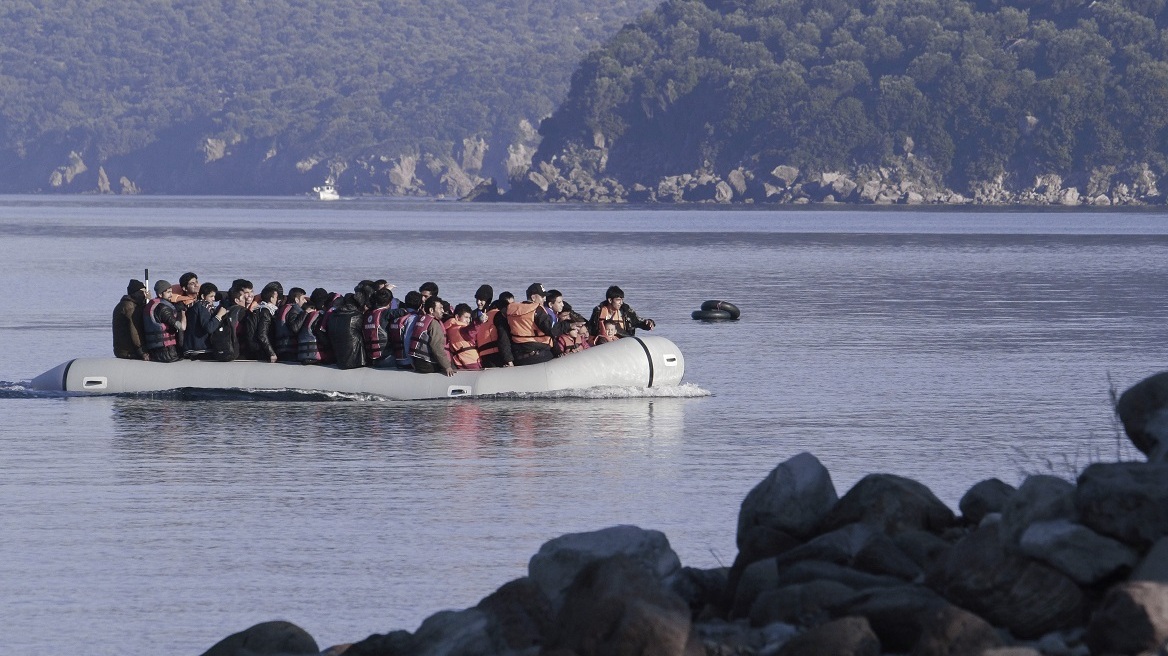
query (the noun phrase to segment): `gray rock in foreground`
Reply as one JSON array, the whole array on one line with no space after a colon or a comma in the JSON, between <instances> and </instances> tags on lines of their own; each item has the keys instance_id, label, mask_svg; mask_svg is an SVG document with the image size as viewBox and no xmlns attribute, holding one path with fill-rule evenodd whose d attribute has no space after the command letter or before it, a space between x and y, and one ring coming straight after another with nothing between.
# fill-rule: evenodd
<instances>
[{"instance_id":1,"label":"gray rock in foreground","mask_svg":"<svg viewBox=\"0 0 1168 656\"><path fill-rule=\"evenodd\" d=\"M1001 513L1010 496L1015 492L1016 488L1003 482L995 477L980 482L971 487L959 502L959 508L964 518L968 523L976 525L989 513Z\"/></svg>"},{"instance_id":2,"label":"gray rock in foreground","mask_svg":"<svg viewBox=\"0 0 1168 656\"><path fill-rule=\"evenodd\" d=\"M1142 452L1147 455L1150 462L1168 462L1168 372L1162 372L1146 378L1127 390L1119 397L1116 407L1116 411L1131 442Z\"/></svg>"},{"instance_id":3,"label":"gray rock in foreground","mask_svg":"<svg viewBox=\"0 0 1168 656\"><path fill-rule=\"evenodd\" d=\"M892 537L902 532L913 530L925 530L937 533L953 525L956 518L952 511L932 493L927 486L907 478L890 474L869 474L860 480L835 506L824 520L819 530L827 531L858 522L870 524Z\"/></svg>"},{"instance_id":4,"label":"gray rock in foreground","mask_svg":"<svg viewBox=\"0 0 1168 656\"><path fill-rule=\"evenodd\" d=\"M836 504L838 497L828 471L813 454L803 452L780 464L762 481L751 490L742 503L738 519L737 542L740 550L753 531L763 528L787 533L797 538L805 538L811 535L826 513Z\"/></svg>"},{"instance_id":5,"label":"gray rock in foreground","mask_svg":"<svg viewBox=\"0 0 1168 656\"><path fill-rule=\"evenodd\" d=\"M1097 463L1089 466L1080 474L1074 500L1082 523L1098 533L1112 537L1138 549L1145 549L1160 538L1168 535L1168 464L1130 463Z\"/></svg>"},{"instance_id":6,"label":"gray rock in foreground","mask_svg":"<svg viewBox=\"0 0 1168 656\"><path fill-rule=\"evenodd\" d=\"M1102 536L1079 524L1066 520L1053 520L1033 523L1023 533L1020 542L1021 551L1031 557L1044 562L1065 574L1080 584L1091 585L1122 570L1133 568L1137 561L1137 554L1133 549L1115 540Z\"/></svg>"},{"instance_id":7,"label":"gray rock in foreground","mask_svg":"<svg viewBox=\"0 0 1168 656\"><path fill-rule=\"evenodd\" d=\"M297 625L284 621L271 621L258 624L225 638L203 653L202 656L275 656L316 655L321 651L312 636Z\"/></svg>"},{"instance_id":8,"label":"gray rock in foreground","mask_svg":"<svg viewBox=\"0 0 1168 656\"><path fill-rule=\"evenodd\" d=\"M592 532L568 534L545 543L529 562L529 575L557 609L562 602L564 593L583 569L592 563L617 555L626 556L662 581L682 568L680 560L671 548L665 535L659 531L647 530L633 526L621 525Z\"/></svg>"}]
</instances>

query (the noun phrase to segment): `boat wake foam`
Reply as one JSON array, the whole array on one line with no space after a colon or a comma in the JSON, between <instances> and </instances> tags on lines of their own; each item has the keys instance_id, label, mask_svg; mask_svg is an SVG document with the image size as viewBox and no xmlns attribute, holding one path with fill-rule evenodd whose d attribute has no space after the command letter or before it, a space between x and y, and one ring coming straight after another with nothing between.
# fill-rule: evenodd
<instances>
[{"instance_id":1,"label":"boat wake foam","mask_svg":"<svg viewBox=\"0 0 1168 656\"><path fill-rule=\"evenodd\" d=\"M526 399L616 399L639 398L698 398L712 396L712 393L692 383L684 383L676 386L653 388L644 388L629 386L607 386L579 389L552 390L552 391L528 393L508 393L486 396L477 398Z\"/></svg>"}]
</instances>

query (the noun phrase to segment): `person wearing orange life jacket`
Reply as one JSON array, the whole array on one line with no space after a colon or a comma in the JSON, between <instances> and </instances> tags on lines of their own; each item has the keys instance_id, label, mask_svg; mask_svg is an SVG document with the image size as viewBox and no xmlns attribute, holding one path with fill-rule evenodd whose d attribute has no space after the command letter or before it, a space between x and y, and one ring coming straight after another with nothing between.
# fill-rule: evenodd
<instances>
[{"instance_id":1,"label":"person wearing orange life jacket","mask_svg":"<svg viewBox=\"0 0 1168 656\"><path fill-rule=\"evenodd\" d=\"M537 364L549 361L555 357L552 347L555 339L566 330L564 325L553 326L543 304L546 293L541 283L535 283L527 288L527 301L508 305L506 312L512 352L516 366Z\"/></svg>"},{"instance_id":2,"label":"person wearing orange life jacket","mask_svg":"<svg viewBox=\"0 0 1168 656\"><path fill-rule=\"evenodd\" d=\"M419 314L414 316L416 320L407 322L407 328L402 337L414 370L420 373L443 373L447 376L453 376L455 372L447 352L445 331L441 321L444 311L444 302L437 295L426 299Z\"/></svg>"},{"instance_id":3,"label":"person wearing orange life jacket","mask_svg":"<svg viewBox=\"0 0 1168 656\"><path fill-rule=\"evenodd\" d=\"M370 303L370 308L365 314L362 335L368 366L396 368L392 336L397 332L396 320L408 312L403 308L394 310L394 299L391 289L387 286L374 291Z\"/></svg>"},{"instance_id":4,"label":"person wearing orange life jacket","mask_svg":"<svg viewBox=\"0 0 1168 656\"><path fill-rule=\"evenodd\" d=\"M308 300L305 289L293 287L289 291L287 296L272 321L271 336L271 342L280 361L296 361L298 357L298 334L307 316L304 307Z\"/></svg>"},{"instance_id":5,"label":"person wearing orange life jacket","mask_svg":"<svg viewBox=\"0 0 1168 656\"><path fill-rule=\"evenodd\" d=\"M592 345L597 346L601 344L615 341L620 338L618 331L618 325L616 321L610 319L603 322L603 331L592 339Z\"/></svg>"},{"instance_id":6,"label":"person wearing orange life jacket","mask_svg":"<svg viewBox=\"0 0 1168 656\"><path fill-rule=\"evenodd\" d=\"M558 352L562 355L567 355L585 350L590 347L586 321L582 315L571 312L567 318L560 319L569 325L569 330L557 338Z\"/></svg>"},{"instance_id":7,"label":"person wearing orange life jacket","mask_svg":"<svg viewBox=\"0 0 1168 656\"><path fill-rule=\"evenodd\" d=\"M199 298L200 283L197 275L193 272L186 272L180 276L178 284L172 286L172 290L175 294L173 304L180 310L185 311L191 307Z\"/></svg>"},{"instance_id":8,"label":"person wearing orange life jacket","mask_svg":"<svg viewBox=\"0 0 1168 656\"><path fill-rule=\"evenodd\" d=\"M397 368L408 369L412 368L412 361L408 351L406 337L407 332L412 333L413 327L421 316L421 307L424 301L420 292L410 290L399 305L401 315L397 317L392 325L392 330L388 331L389 348Z\"/></svg>"},{"instance_id":9,"label":"person wearing orange life jacket","mask_svg":"<svg viewBox=\"0 0 1168 656\"><path fill-rule=\"evenodd\" d=\"M511 367L514 362L510 346L510 338L505 311L507 306L514 301L514 295L509 292L505 291L500 294L498 299L487 308L481 320L476 321L475 343L481 363L486 368Z\"/></svg>"},{"instance_id":10,"label":"person wearing orange life jacket","mask_svg":"<svg viewBox=\"0 0 1168 656\"><path fill-rule=\"evenodd\" d=\"M323 288L315 288L305 306L304 320L296 336L297 348L297 359L303 364L316 364L321 362L322 358L317 339L318 325L331 302L331 295Z\"/></svg>"},{"instance_id":11,"label":"person wearing orange life jacket","mask_svg":"<svg viewBox=\"0 0 1168 656\"><path fill-rule=\"evenodd\" d=\"M182 333L186 326L186 317L170 301L175 297L170 284L167 280L160 280L155 283L154 289L157 296L147 305L143 313L144 347L149 353L151 361L167 363L179 361L179 345L182 341Z\"/></svg>"},{"instance_id":12,"label":"person wearing orange life jacket","mask_svg":"<svg viewBox=\"0 0 1168 656\"><path fill-rule=\"evenodd\" d=\"M468 304L460 303L453 310L453 316L444 322L447 350L454 367L459 370L482 370L483 366L476 347L475 334L478 330L472 324L472 310Z\"/></svg>"},{"instance_id":13,"label":"person wearing orange life jacket","mask_svg":"<svg viewBox=\"0 0 1168 656\"><path fill-rule=\"evenodd\" d=\"M592 315L589 321L589 332L594 337L600 336L604 331L604 321L614 321L617 326L617 335L621 337L634 336L636 329L652 330L655 326L655 322L651 319L640 319L632 308L624 303L624 293L619 286L612 285L606 292L606 300L594 308Z\"/></svg>"}]
</instances>

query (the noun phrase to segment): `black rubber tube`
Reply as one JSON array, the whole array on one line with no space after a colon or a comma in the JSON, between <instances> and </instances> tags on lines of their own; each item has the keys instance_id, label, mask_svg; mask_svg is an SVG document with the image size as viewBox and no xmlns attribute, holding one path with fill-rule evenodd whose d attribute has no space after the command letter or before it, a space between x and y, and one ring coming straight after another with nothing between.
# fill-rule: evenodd
<instances>
[{"instance_id":1,"label":"black rubber tube","mask_svg":"<svg viewBox=\"0 0 1168 656\"><path fill-rule=\"evenodd\" d=\"M733 304L727 301L713 300L707 300L701 306L701 310L706 311L724 311L730 314L730 319L738 319L741 314L740 310Z\"/></svg>"},{"instance_id":2,"label":"black rubber tube","mask_svg":"<svg viewBox=\"0 0 1168 656\"><path fill-rule=\"evenodd\" d=\"M634 336L633 338L641 345L646 355L649 368L649 372L647 388L652 388L655 375L655 370L653 360L653 356L650 350L643 340Z\"/></svg>"},{"instance_id":3,"label":"black rubber tube","mask_svg":"<svg viewBox=\"0 0 1168 656\"><path fill-rule=\"evenodd\" d=\"M729 311L722 310L696 310L691 313L691 317L696 320L709 321L725 321L736 320Z\"/></svg>"}]
</instances>

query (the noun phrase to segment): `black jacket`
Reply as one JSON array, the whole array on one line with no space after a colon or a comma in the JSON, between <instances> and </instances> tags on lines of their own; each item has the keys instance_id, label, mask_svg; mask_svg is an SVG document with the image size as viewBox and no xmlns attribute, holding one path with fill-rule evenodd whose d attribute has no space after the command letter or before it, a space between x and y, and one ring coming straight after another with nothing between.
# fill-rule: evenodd
<instances>
[{"instance_id":1,"label":"black jacket","mask_svg":"<svg viewBox=\"0 0 1168 656\"><path fill-rule=\"evenodd\" d=\"M649 330L649 326L648 322L639 318L634 310L628 304L623 304L618 312L621 316L626 329L620 333L624 336L633 336L637 328ZM590 334L595 337L603 332L603 328L600 324L600 320L601 304L595 307L587 325Z\"/></svg>"},{"instance_id":2,"label":"black jacket","mask_svg":"<svg viewBox=\"0 0 1168 656\"><path fill-rule=\"evenodd\" d=\"M145 353L143 346L143 337L144 333L143 318L144 305L134 298L125 294L114 310L112 319L113 341L113 349L116 357L126 359L141 359Z\"/></svg>"},{"instance_id":3,"label":"black jacket","mask_svg":"<svg viewBox=\"0 0 1168 656\"><path fill-rule=\"evenodd\" d=\"M209 339L212 332L218 327L219 323L212 311L212 307L209 303L200 300L191 305L186 311L187 327L184 333L183 350L184 354L189 353L198 353L207 351L209 347Z\"/></svg>"},{"instance_id":4,"label":"black jacket","mask_svg":"<svg viewBox=\"0 0 1168 656\"><path fill-rule=\"evenodd\" d=\"M272 312L266 304L260 304L252 313L252 319L249 323L249 341L252 351L252 357L261 361L268 361L277 354L271 340L273 317Z\"/></svg>"},{"instance_id":5,"label":"black jacket","mask_svg":"<svg viewBox=\"0 0 1168 656\"><path fill-rule=\"evenodd\" d=\"M327 333L338 369L348 369L361 367L366 365L366 357L362 338L363 320L363 314L360 308L351 305L345 304L333 312L328 320Z\"/></svg>"}]
</instances>

